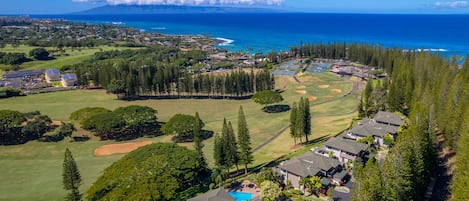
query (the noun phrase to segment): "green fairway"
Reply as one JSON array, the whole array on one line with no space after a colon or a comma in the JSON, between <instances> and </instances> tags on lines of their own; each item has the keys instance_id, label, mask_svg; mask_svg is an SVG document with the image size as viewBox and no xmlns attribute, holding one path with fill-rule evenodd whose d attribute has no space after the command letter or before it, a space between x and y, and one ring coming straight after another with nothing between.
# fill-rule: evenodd
<instances>
[{"instance_id":1,"label":"green fairway","mask_svg":"<svg viewBox=\"0 0 469 201\"><path fill-rule=\"evenodd\" d=\"M107 46L97 46L99 47L87 48L79 48L81 49L76 48L72 49L73 48L65 48L65 53L62 53L62 55L53 57L56 59L44 61L35 60L33 61L24 63L20 65L20 69L34 69L55 68L59 69L66 65L72 65L77 64L88 58L98 52L114 50L119 50L130 49L130 48ZM15 48L10 45L5 46L7 47L0 49L0 52L17 52L24 53L29 57L29 51L37 47L21 45ZM3 74L2 69L9 66L0 64L0 75ZM52 48L45 48L48 50L52 50Z\"/></svg>"},{"instance_id":2,"label":"green fairway","mask_svg":"<svg viewBox=\"0 0 469 201\"><path fill-rule=\"evenodd\" d=\"M176 113L194 114L197 110L206 125L205 129L212 130L216 133L221 132L223 117L231 120L236 131L238 108L243 105L254 148L275 136L283 128L289 125L289 112L273 114L268 114L261 111L262 106L256 104L249 100L202 100L198 99L176 100L154 100L122 101L116 100L114 95L106 94L104 90L76 90L16 97L7 99L0 99L0 109L9 109L24 112L38 110L56 120L67 120L71 112L84 107L105 107L109 109L131 105L144 105L157 109L159 121L166 121ZM105 168L123 156L122 154L100 157L93 156L93 150L101 145L116 143L112 141L100 141L93 139L87 142L79 142L71 143L66 140L58 143L50 143L32 142L22 145L0 147L0 190L0 200L63 200L66 191L62 190L61 176L63 155L65 148L69 147L76 160L84 181L82 193L92 184ZM343 98L343 93L333 93L331 89L339 89L343 91L351 91L352 83L347 80L342 80L328 73L303 75L310 79L301 83L297 83L290 77L278 77L276 81L276 88L285 90L282 94L286 100L281 104L290 104L302 97L316 96L317 100L311 101L312 121L312 129L313 133L310 139L314 139L333 134L347 127L350 121L355 114L356 102L352 96ZM277 138L254 154L255 160L253 166L272 160L288 153L296 149L287 129ZM210 165L212 164L213 138L204 141L204 151ZM170 142L170 136L162 136L154 138L142 138L135 141L150 140L156 142ZM297 92L299 86L304 86L305 94L301 94ZM329 88L317 88L323 84L329 84ZM87 132L80 130L80 135ZM191 146L190 142L182 145Z\"/></svg>"}]
</instances>

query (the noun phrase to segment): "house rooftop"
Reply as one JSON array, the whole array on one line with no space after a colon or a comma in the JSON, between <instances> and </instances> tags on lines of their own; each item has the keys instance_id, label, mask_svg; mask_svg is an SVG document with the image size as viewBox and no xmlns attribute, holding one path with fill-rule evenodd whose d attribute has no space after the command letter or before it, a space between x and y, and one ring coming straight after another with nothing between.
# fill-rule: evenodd
<instances>
[{"instance_id":1,"label":"house rooftop","mask_svg":"<svg viewBox=\"0 0 469 201\"><path fill-rule=\"evenodd\" d=\"M397 126L388 125L374 122L375 121L363 122L362 120L362 125L358 125L352 128L349 132L356 135L361 136L374 136L383 137L387 133L392 134L396 134L398 130Z\"/></svg>"},{"instance_id":2,"label":"house rooftop","mask_svg":"<svg viewBox=\"0 0 469 201\"><path fill-rule=\"evenodd\" d=\"M12 71L8 71L3 74L3 79L21 78L26 77L37 77L43 74L44 72L44 70L42 69L37 69L35 70L24 70Z\"/></svg>"},{"instance_id":3,"label":"house rooftop","mask_svg":"<svg viewBox=\"0 0 469 201\"><path fill-rule=\"evenodd\" d=\"M221 186L220 188L210 191L204 194L202 194L193 198L188 199L187 201L235 201L235 199L230 196Z\"/></svg>"},{"instance_id":4,"label":"house rooftop","mask_svg":"<svg viewBox=\"0 0 469 201\"><path fill-rule=\"evenodd\" d=\"M296 175L304 177L317 175L320 171L328 171L333 168L338 166L340 164L338 160L311 152L310 151L301 156L290 159L280 166L280 169L284 170Z\"/></svg>"},{"instance_id":5,"label":"house rooftop","mask_svg":"<svg viewBox=\"0 0 469 201\"><path fill-rule=\"evenodd\" d=\"M379 111L374 118L375 120L375 121L383 123L397 125L399 126L404 125L404 121L402 120L403 116L399 114L388 112L383 111Z\"/></svg>"},{"instance_id":6,"label":"house rooftop","mask_svg":"<svg viewBox=\"0 0 469 201\"><path fill-rule=\"evenodd\" d=\"M366 150L368 146L365 144L356 142L356 141L347 140L342 138L331 138L325 143L325 147L326 146L338 149L357 155L361 152Z\"/></svg>"},{"instance_id":7,"label":"house rooftop","mask_svg":"<svg viewBox=\"0 0 469 201\"><path fill-rule=\"evenodd\" d=\"M55 76L60 75L60 72L56 69L50 68L46 70L45 73L50 76L52 76L57 75Z\"/></svg>"},{"instance_id":8,"label":"house rooftop","mask_svg":"<svg viewBox=\"0 0 469 201\"><path fill-rule=\"evenodd\" d=\"M64 74L63 77L64 80L76 80L77 79L76 74L70 73L66 74Z\"/></svg>"}]
</instances>

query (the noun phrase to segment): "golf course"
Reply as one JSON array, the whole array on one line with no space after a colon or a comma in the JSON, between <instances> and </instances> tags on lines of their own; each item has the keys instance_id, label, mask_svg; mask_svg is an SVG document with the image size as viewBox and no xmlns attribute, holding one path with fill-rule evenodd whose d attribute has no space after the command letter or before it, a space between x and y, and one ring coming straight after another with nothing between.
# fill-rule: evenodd
<instances>
[{"instance_id":1,"label":"golf course","mask_svg":"<svg viewBox=\"0 0 469 201\"><path fill-rule=\"evenodd\" d=\"M0 99L0 110L7 109L23 112L38 111L48 116L55 121L67 121L72 112L85 107L104 107L112 110L122 106L137 105L148 106L157 110L157 120L164 122L168 120L174 115L179 113L192 115L197 111L205 124L204 129L217 133L221 132L223 119L231 121L233 125L237 125L238 108L243 105L251 137L252 147L255 149L253 167L269 162L301 148L301 146L295 145L288 128L290 116L290 112L272 113L266 113L261 110L262 106L255 103L251 100L224 100L202 99L160 100L145 100L127 101L117 100L116 95L108 94L103 90L75 90L24 96L5 99ZM101 141L90 133L80 128L77 123L78 130L73 135L89 135L91 139L84 142L70 142L66 140L51 143L34 141L22 145L6 146L0 146L0 200L42 200L46 201L57 200L62 200L66 192L62 186L62 162L65 149L69 148L73 154L83 179L83 184L80 190L84 193L102 173L104 169L122 157L125 153L95 155L95 150L105 145L138 142L145 145L147 141L154 142L171 142L171 136L161 136L150 138L141 138L127 142ZM291 104L302 97L310 99L312 119L312 133L310 140L319 139L336 134L349 126L352 119L356 116L357 100L352 92L355 82L341 78L329 73L305 73L296 75L296 80L291 76L276 76L276 89L281 91L284 100L281 104ZM205 156L209 164L213 166L213 137L203 141ZM185 143L180 145L191 147L193 143Z\"/></svg>"}]
</instances>

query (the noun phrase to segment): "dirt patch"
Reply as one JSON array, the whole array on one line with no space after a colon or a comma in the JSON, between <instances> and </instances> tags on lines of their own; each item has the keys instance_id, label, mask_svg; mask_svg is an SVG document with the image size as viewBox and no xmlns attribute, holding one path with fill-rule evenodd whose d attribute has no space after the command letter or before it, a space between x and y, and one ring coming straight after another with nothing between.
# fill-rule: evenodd
<instances>
[{"instance_id":1,"label":"dirt patch","mask_svg":"<svg viewBox=\"0 0 469 201\"><path fill-rule=\"evenodd\" d=\"M330 85L319 85L318 87L322 89L325 89L330 87Z\"/></svg>"},{"instance_id":2,"label":"dirt patch","mask_svg":"<svg viewBox=\"0 0 469 201\"><path fill-rule=\"evenodd\" d=\"M337 94L342 93L342 90L338 89L332 89L331 91L332 93Z\"/></svg>"},{"instance_id":3,"label":"dirt patch","mask_svg":"<svg viewBox=\"0 0 469 201\"><path fill-rule=\"evenodd\" d=\"M296 93L302 94L306 94L306 91L304 90L296 90Z\"/></svg>"},{"instance_id":4,"label":"dirt patch","mask_svg":"<svg viewBox=\"0 0 469 201\"><path fill-rule=\"evenodd\" d=\"M307 87L303 85L302 86L298 86L297 89L305 89Z\"/></svg>"},{"instance_id":5,"label":"dirt patch","mask_svg":"<svg viewBox=\"0 0 469 201\"><path fill-rule=\"evenodd\" d=\"M51 124L51 125L56 126L61 126L62 124L62 122L60 121L53 120Z\"/></svg>"},{"instance_id":6,"label":"dirt patch","mask_svg":"<svg viewBox=\"0 0 469 201\"><path fill-rule=\"evenodd\" d=\"M147 145L152 144L152 141L141 141L143 142L124 143L120 144L116 144L104 145L95 149L94 151L94 155L97 156L106 156L115 154L126 153L130 152L139 148L140 147Z\"/></svg>"},{"instance_id":7,"label":"dirt patch","mask_svg":"<svg viewBox=\"0 0 469 201\"><path fill-rule=\"evenodd\" d=\"M317 100L317 97L313 96L312 96L308 97L309 102L310 101L314 101Z\"/></svg>"}]
</instances>

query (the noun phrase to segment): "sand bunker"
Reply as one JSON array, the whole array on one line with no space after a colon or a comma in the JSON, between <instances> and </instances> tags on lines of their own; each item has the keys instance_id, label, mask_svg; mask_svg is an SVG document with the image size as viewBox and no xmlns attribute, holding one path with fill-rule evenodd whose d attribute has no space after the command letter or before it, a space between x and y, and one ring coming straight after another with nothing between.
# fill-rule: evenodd
<instances>
[{"instance_id":1,"label":"sand bunker","mask_svg":"<svg viewBox=\"0 0 469 201\"><path fill-rule=\"evenodd\" d=\"M104 145L95 149L94 151L94 155L97 156L106 156L114 154L127 153L137 149L140 147L147 145L152 144L152 141L141 141L143 142L124 143L120 144L116 144Z\"/></svg>"},{"instance_id":2,"label":"sand bunker","mask_svg":"<svg viewBox=\"0 0 469 201\"><path fill-rule=\"evenodd\" d=\"M343 91L339 89L332 89L331 92L337 94L341 93Z\"/></svg>"},{"instance_id":3,"label":"sand bunker","mask_svg":"<svg viewBox=\"0 0 469 201\"><path fill-rule=\"evenodd\" d=\"M307 87L303 85L304 86L298 86L297 89L305 89Z\"/></svg>"},{"instance_id":4,"label":"sand bunker","mask_svg":"<svg viewBox=\"0 0 469 201\"><path fill-rule=\"evenodd\" d=\"M319 85L318 87L322 89L328 88L331 86L329 85Z\"/></svg>"},{"instance_id":5,"label":"sand bunker","mask_svg":"<svg viewBox=\"0 0 469 201\"><path fill-rule=\"evenodd\" d=\"M314 101L317 100L317 97L313 96L312 96L308 97L309 102L310 101Z\"/></svg>"},{"instance_id":6,"label":"sand bunker","mask_svg":"<svg viewBox=\"0 0 469 201\"><path fill-rule=\"evenodd\" d=\"M306 91L304 90L296 90L296 93L302 94L306 94Z\"/></svg>"}]
</instances>

